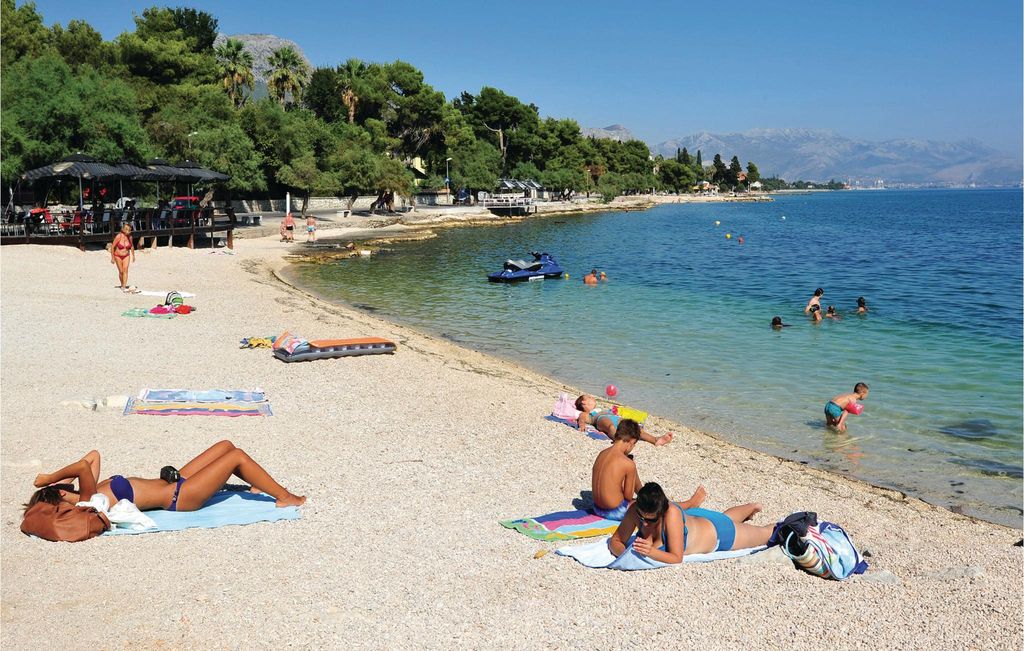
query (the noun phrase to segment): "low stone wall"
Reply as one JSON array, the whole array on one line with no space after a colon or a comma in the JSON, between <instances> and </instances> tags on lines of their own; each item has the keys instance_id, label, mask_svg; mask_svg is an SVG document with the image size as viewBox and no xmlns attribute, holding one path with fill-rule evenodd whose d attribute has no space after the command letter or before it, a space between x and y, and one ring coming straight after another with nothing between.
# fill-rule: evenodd
<instances>
[{"instance_id":1,"label":"low stone wall","mask_svg":"<svg viewBox=\"0 0 1024 651\"><path fill-rule=\"evenodd\" d=\"M239 213L284 212L286 202L284 198L271 200L263 199L241 199L233 200L231 204L235 211ZM348 198L328 197L310 197L307 207L307 211L319 211L344 210L349 209ZM377 195L363 195L356 198L352 210L369 210L370 206L376 199ZM302 202L301 198L292 197L292 211L297 213L301 210ZM407 207L408 203L404 197L395 196L395 209Z\"/></svg>"}]
</instances>

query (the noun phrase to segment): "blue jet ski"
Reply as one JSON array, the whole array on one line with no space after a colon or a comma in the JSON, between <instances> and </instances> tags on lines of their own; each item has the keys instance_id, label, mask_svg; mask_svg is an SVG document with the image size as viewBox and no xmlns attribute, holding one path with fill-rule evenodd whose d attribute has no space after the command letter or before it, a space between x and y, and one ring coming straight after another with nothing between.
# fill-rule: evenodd
<instances>
[{"instance_id":1,"label":"blue jet ski","mask_svg":"<svg viewBox=\"0 0 1024 651\"><path fill-rule=\"evenodd\" d=\"M542 280L546 278L559 278L564 275L564 271L554 259L547 253L530 252L535 259L531 262L510 259L505 262L502 270L488 275L489 282L512 282Z\"/></svg>"}]
</instances>

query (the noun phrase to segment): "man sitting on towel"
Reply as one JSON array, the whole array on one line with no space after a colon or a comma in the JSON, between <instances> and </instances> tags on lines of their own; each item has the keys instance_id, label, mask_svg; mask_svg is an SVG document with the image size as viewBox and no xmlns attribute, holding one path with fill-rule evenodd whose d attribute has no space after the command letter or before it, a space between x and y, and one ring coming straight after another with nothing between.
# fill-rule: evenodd
<instances>
[{"instance_id":1,"label":"man sitting on towel","mask_svg":"<svg viewBox=\"0 0 1024 651\"><path fill-rule=\"evenodd\" d=\"M636 493L644 485L639 478L632 452L636 444L640 439L641 427L637 422L631 419L623 419L618 425L613 437L612 445L600 453L595 461L592 471L592 494L595 514L606 519L621 521ZM679 503L684 509L697 507L706 498L706 492L703 486L699 486L690 500Z\"/></svg>"}]
</instances>

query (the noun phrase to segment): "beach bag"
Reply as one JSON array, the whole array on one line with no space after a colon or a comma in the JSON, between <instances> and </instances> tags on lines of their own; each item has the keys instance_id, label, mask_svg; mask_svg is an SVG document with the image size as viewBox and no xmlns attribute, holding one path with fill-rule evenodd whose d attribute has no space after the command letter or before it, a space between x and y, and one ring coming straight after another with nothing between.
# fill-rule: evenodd
<instances>
[{"instance_id":1,"label":"beach bag","mask_svg":"<svg viewBox=\"0 0 1024 651\"><path fill-rule=\"evenodd\" d=\"M556 418L566 420L576 421L581 412L576 409L574 402L565 392L561 393L552 410L552 415Z\"/></svg>"},{"instance_id":2,"label":"beach bag","mask_svg":"<svg viewBox=\"0 0 1024 651\"><path fill-rule=\"evenodd\" d=\"M812 512L794 513L780 523L773 534L772 539L780 544L785 555L791 559L797 567L809 573L826 579L843 580L854 574L863 574L868 567L846 532L839 525L824 521L818 522L816 514Z\"/></svg>"},{"instance_id":3,"label":"beach bag","mask_svg":"<svg viewBox=\"0 0 1024 651\"><path fill-rule=\"evenodd\" d=\"M164 305L173 307L181 305L184 303L184 299L180 293L176 291L170 291L166 296Z\"/></svg>"},{"instance_id":4,"label":"beach bag","mask_svg":"<svg viewBox=\"0 0 1024 651\"><path fill-rule=\"evenodd\" d=\"M20 530L25 534L51 541L77 542L95 537L110 529L111 525L107 516L90 507L75 506L65 502L54 504L38 501L25 512Z\"/></svg>"}]
</instances>

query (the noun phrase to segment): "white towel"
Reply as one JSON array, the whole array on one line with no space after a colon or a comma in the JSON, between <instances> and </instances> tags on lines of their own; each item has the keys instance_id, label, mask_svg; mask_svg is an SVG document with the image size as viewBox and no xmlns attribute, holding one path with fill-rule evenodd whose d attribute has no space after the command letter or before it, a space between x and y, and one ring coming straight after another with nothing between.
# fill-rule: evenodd
<instances>
[{"instance_id":1,"label":"white towel","mask_svg":"<svg viewBox=\"0 0 1024 651\"><path fill-rule=\"evenodd\" d=\"M119 528L137 531L156 528L157 524L149 517L142 513L134 503L127 499L122 499L111 507L108 499L103 493L96 493L87 501L77 502L77 506L91 507L107 516L113 528Z\"/></svg>"},{"instance_id":2,"label":"white towel","mask_svg":"<svg viewBox=\"0 0 1024 651\"><path fill-rule=\"evenodd\" d=\"M654 569L667 565L637 553L632 548L632 543L623 555L617 558L612 553L608 546L609 537L597 542L587 544L564 547L556 550L557 554L573 558L587 567L628 570ZM699 554L683 555L683 563L707 562L744 556L764 550L767 546Z\"/></svg>"}]
</instances>

